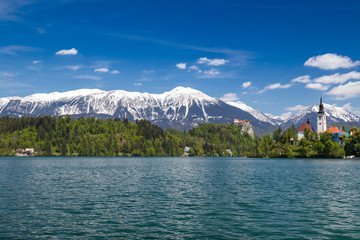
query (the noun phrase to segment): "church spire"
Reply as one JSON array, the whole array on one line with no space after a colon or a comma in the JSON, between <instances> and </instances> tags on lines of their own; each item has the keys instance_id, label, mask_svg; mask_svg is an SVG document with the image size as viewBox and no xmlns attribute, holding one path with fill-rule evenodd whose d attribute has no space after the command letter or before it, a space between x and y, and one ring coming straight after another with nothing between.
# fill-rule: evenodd
<instances>
[{"instance_id":1,"label":"church spire","mask_svg":"<svg viewBox=\"0 0 360 240\"><path fill-rule=\"evenodd\" d=\"M324 107L322 101L322 95L320 99L319 112L317 113L324 113Z\"/></svg>"},{"instance_id":2,"label":"church spire","mask_svg":"<svg viewBox=\"0 0 360 240\"><path fill-rule=\"evenodd\" d=\"M320 98L319 110L317 116L317 132L320 133L325 132L327 128L326 119L326 115L324 110L324 106L322 100L322 95Z\"/></svg>"}]
</instances>

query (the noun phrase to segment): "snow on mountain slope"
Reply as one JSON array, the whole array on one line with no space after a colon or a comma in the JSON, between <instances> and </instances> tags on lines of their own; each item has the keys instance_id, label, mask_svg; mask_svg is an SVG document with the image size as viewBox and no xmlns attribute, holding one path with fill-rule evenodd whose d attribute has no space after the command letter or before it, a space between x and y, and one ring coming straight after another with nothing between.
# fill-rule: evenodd
<instances>
[{"instance_id":1,"label":"snow on mountain slope","mask_svg":"<svg viewBox=\"0 0 360 240\"><path fill-rule=\"evenodd\" d=\"M107 92L96 89L83 89L61 93L57 92L46 94L35 94L22 98L18 97L0 98L0 114L7 110L6 107L20 112L31 114L40 109L56 103L53 110L53 115L70 115L93 112L99 114L114 115L119 105L126 108L133 113L134 119L138 119L142 118L140 111L145 108L154 108L159 107L164 108L166 113L169 109L176 110L182 107L188 109L194 104L203 107L210 104L216 104L220 101L201 92L190 88L177 87L171 91L160 94L154 94L134 92L128 92L120 90L116 90ZM12 102L17 102L16 106L7 106ZM187 116L188 110L186 113L183 117ZM205 116L207 112L203 112Z\"/></svg>"},{"instance_id":2,"label":"snow on mountain slope","mask_svg":"<svg viewBox=\"0 0 360 240\"><path fill-rule=\"evenodd\" d=\"M329 104L323 104L328 123L337 122L359 122L360 118L354 114L348 111L343 108L334 106ZM283 123L284 127L288 127L292 125L294 123L295 127L299 127L302 123L307 121L307 119L309 119L314 128L316 125L316 121L317 113L319 110L319 105L313 105L305 108L290 117Z\"/></svg>"},{"instance_id":3,"label":"snow on mountain slope","mask_svg":"<svg viewBox=\"0 0 360 240\"><path fill-rule=\"evenodd\" d=\"M170 127L185 128L190 128L204 122L216 122L220 123L231 122L236 117L253 120L253 117L245 112L227 105L219 99L211 97L197 90L183 87L178 87L170 91L159 94L154 94L135 92L129 92L121 90L108 91L104 91L96 89L83 89L61 93L57 92L46 94L41 93L32 95L25 97L18 97L0 98L0 116L31 116L46 115L59 116L63 115L84 116L92 116L110 118L128 118L129 120L146 119L165 128Z\"/></svg>"},{"instance_id":4,"label":"snow on mountain slope","mask_svg":"<svg viewBox=\"0 0 360 240\"><path fill-rule=\"evenodd\" d=\"M24 98L23 99L27 101L56 101L62 99L69 99L84 96L92 95L100 93L104 93L104 91L97 89L79 89L81 90L77 90L60 93L61 92L54 92L46 94L47 93L40 93L31 95ZM17 98L20 99L22 98Z\"/></svg>"},{"instance_id":5,"label":"snow on mountain slope","mask_svg":"<svg viewBox=\"0 0 360 240\"><path fill-rule=\"evenodd\" d=\"M271 114L267 113L264 113L264 115L265 115L271 119L275 121L279 124L284 122L289 119L292 115L292 112L288 112L284 113L279 116L275 116Z\"/></svg>"},{"instance_id":6,"label":"snow on mountain slope","mask_svg":"<svg viewBox=\"0 0 360 240\"><path fill-rule=\"evenodd\" d=\"M310 119L315 125L317 113L319 109L319 105L309 106L305 108L294 114L290 112L285 113L279 116L275 116L271 114L265 113L258 111L247 105L244 102L239 101L235 102L226 102L230 105L238 108L249 113L254 116L258 120L263 122L267 122L275 126L282 126L283 128L287 128L293 124L296 126L300 125L308 119ZM343 108L334 106L328 104L324 104L324 107L328 122L356 122L360 121L359 117L348 111Z\"/></svg>"},{"instance_id":7,"label":"snow on mountain slope","mask_svg":"<svg viewBox=\"0 0 360 240\"><path fill-rule=\"evenodd\" d=\"M105 91L94 89L83 89L61 93L57 92L46 94L43 93L35 94L25 97L16 97L0 98L0 116L10 116L14 117L25 116L52 115L52 116L71 115L76 117L81 116L93 116L101 118L127 118L131 120L145 119L164 128L176 128L186 130L204 122L223 123L232 123L234 118L249 120L254 127L256 134L261 134L272 131L279 126L286 128L294 124L297 126L310 119L312 123L316 123L316 114L318 110L318 105L310 106L291 116L287 113L280 116L274 116L254 109L240 101L226 103L216 98L207 95L197 90L183 87L178 87L170 91L159 94L155 94L135 92L129 92L121 90ZM342 108L333 106L328 104L324 104L328 122L349 122L360 121L359 117Z\"/></svg>"},{"instance_id":8,"label":"snow on mountain slope","mask_svg":"<svg viewBox=\"0 0 360 240\"><path fill-rule=\"evenodd\" d=\"M254 109L243 102L242 101L239 101L235 102L225 102L230 105L238 108L244 111L249 113L253 116L260 121L265 122L267 122L273 125L279 124L279 121L274 117L268 116L265 114L259 111Z\"/></svg>"}]
</instances>

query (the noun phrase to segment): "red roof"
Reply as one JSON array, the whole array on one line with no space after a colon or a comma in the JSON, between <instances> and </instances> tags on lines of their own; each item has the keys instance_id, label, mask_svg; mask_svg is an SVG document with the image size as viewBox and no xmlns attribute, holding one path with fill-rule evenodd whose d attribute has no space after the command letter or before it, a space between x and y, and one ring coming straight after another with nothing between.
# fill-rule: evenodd
<instances>
[{"instance_id":1,"label":"red roof","mask_svg":"<svg viewBox=\"0 0 360 240\"><path fill-rule=\"evenodd\" d=\"M245 121L245 120L234 119L234 123L246 122Z\"/></svg>"},{"instance_id":2,"label":"red roof","mask_svg":"<svg viewBox=\"0 0 360 240\"><path fill-rule=\"evenodd\" d=\"M331 128L327 129L327 132L332 133L342 133L344 132L337 127L330 127Z\"/></svg>"},{"instance_id":3,"label":"red roof","mask_svg":"<svg viewBox=\"0 0 360 240\"><path fill-rule=\"evenodd\" d=\"M313 130L311 125L305 122L306 123L304 123L296 130L299 131L304 131L307 127L307 129L312 132L315 130Z\"/></svg>"}]
</instances>

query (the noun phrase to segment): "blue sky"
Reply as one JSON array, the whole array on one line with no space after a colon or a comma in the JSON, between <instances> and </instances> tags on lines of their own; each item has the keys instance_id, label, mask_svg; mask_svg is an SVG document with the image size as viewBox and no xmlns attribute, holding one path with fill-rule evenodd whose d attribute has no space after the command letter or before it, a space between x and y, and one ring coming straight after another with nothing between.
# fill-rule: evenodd
<instances>
[{"instance_id":1,"label":"blue sky","mask_svg":"<svg viewBox=\"0 0 360 240\"><path fill-rule=\"evenodd\" d=\"M150 1L40 0L0 0L0 97L24 96L40 92L66 91L84 88L98 88L104 90L120 90L160 93L170 90L177 86L191 87L212 96L231 101L242 101L258 110L276 115L291 111L296 111L306 106L318 103L322 94L326 103L342 106L360 115L360 1L250 1L232 0L164 1L154 0Z\"/></svg>"}]
</instances>

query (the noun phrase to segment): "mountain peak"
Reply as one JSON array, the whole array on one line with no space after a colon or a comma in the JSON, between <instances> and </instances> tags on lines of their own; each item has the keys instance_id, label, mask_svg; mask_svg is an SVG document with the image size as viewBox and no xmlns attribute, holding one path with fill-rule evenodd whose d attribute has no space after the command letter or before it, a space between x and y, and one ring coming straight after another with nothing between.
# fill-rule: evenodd
<instances>
[{"instance_id":1,"label":"mountain peak","mask_svg":"<svg viewBox=\"0 0 360 240\"><path fill-rule=\"evenodd\" d=\"M179 86L177 87L176 87L170 91L166 93L173 94L179 93L182 94L205 94L201 92L201 91L193 89L194 88L186 87Z\"/></svg>"},{"instance_id":2,"label":"mountain peak","mask_svg":"<svg viewBox=\"0 0 360 240\"><path fill-rule=\"evenodd\" d=\"M327 117L327 121L328 123L335 122L356 122L360 121L359 117L343 108L324 103L323 104L325 113ZM293 124L297 127L301 125L302 123L307 121L307 119L310 119L312 124L316 123L317 114L319 110L319 104L314 104L316 105L311 105L307 107L305 107L295 114L291 116L283 123L285 127L289 127L292 123Z\"/></svg>"},{"instance_id":3,"label":"mountain peak","mask_svg":"<svg viewBox=\"0 0 360 240\"><path fill-rule=\"evenodd\" d=\"M265 114L252 108L241 101L233 102L224 102L214 97L209 96L202 92L188 87L179 86L167 92L159 94L155 94L135 92L129 92L122 90L104 91L97 89L82 89L64 92L41 93L35 94L25 97L16 97L0 98L0 116L33 116L46 115L59 116L63 115L84 116L93 116L102 118L127 118L131 120L144 119L148 120L165 128L169 128L188 129L204 122L225 123L232 123L234 118L241 119L248 119L262 133L269 131L273 128L280 126L284 128L291 126L291 124L299 125L308 119L315 124L317 113L319 108L319 104L305 107L297 113L291 116L285 116L277 117L270 114ZM327 104L324 104L324 108L328 122L349 122L360 121L359 117L342 108Z\"/></svg>"},{"instance_id":4,"label":"mountain peak","mask_svg":"<svg viewBox=\"0 0 360 240\"><path fill-rule=\"evenodd\" d=\"M23 98L24 100L33 101L53 101L65 98L68 99L75 97L93 95L93 94L104 93L104 91L97 89L78 89L80 90L76 90L64 92L41 93L34 94Z\"/></svg>"},{"instance_id":5,"label":"mountain peak","mask_svg":"<svg viewBox=\"0 0 360 240\"><path fill-rule=\"evenodd\" d=\"M202 102L204 101L213 103L217 103L218 99L207 95L204 93L198 90L187 87L185 87L179 86L175 88L168 92L165 92L162 94L157 95L162 99L173 98L185 100L190 101L194 100L196 102Z\"/></svg>"}]
</instances>

